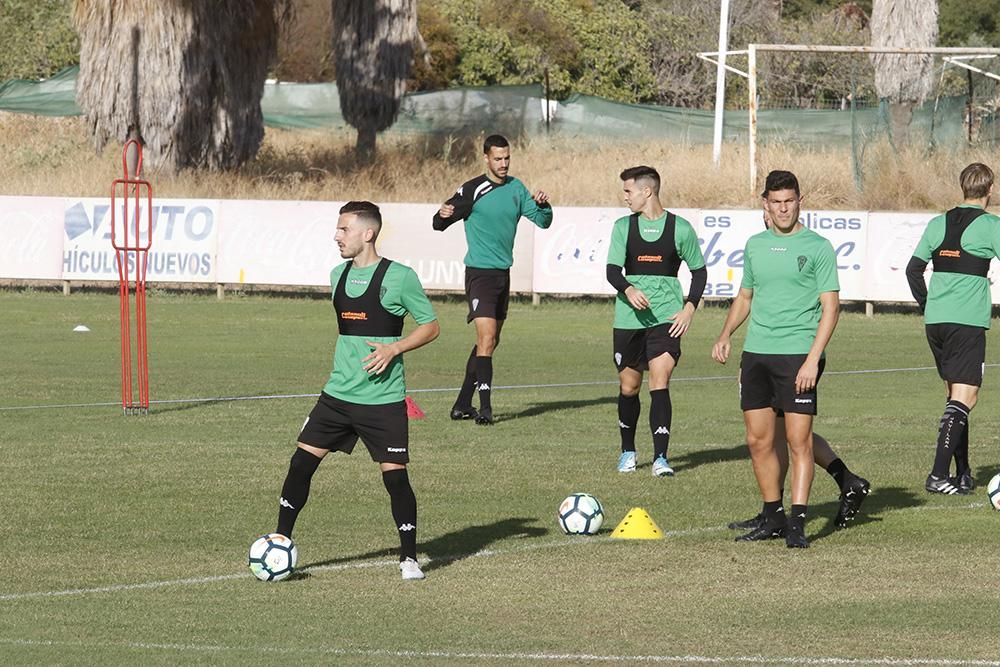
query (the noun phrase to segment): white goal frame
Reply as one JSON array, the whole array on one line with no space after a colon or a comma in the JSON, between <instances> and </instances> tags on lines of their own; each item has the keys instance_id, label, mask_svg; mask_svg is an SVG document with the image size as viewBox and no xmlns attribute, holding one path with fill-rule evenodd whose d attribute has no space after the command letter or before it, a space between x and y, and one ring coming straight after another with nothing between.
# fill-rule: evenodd
<instances>
[{"instance_id":1,"label":"white goal frame","mask_svg":"<svg viewBox=\"0 0 1000 667\"><path fill-rule=\"evenodd\" d=\"M755 195L757 188L757 78L757 53L762 52L864 53L882 54L921 55L925 54L942 55L945 62L989 77L1000 81L1000 76L987 72L968 64L964 60L981 57L995 57L1000 55L1000 48L984 47L890 47L784 44L763 44L751 43L746 50L698 52L696 56L719 67L748 79L748 108L749 191ZM727 55L746 55L748 61L746 73L725 63ZM721 136L716 140L721 142Z\"/></svg>"}]
</instances>

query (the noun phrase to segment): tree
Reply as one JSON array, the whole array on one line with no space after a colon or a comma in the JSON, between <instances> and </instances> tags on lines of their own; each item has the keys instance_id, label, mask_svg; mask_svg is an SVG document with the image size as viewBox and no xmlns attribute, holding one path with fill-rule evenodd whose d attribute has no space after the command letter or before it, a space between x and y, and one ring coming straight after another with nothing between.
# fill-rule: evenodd
<instances>
[{"instance_id":1,"label":"tree","mask_svg":"<svg viewBox=\"0 0 1000 667\"><path fill-rule=\"evenodd\" d=\"M79 51L79 45L70 21L70 11L65 0L0 0L0 35L4 35L0 47L0 82L15 78L41 78L50 76L65 67L76 64Z\"/></svg>"},{"instance_id":2,"label":"tree","mask_svg":"<svg viewBox=\"0 0 1000 667\"><path fill-rule=\"evenodd\" d=\"M77 98L98 151L113 140L141 139L151 164L173 171L185 168L234 169L256 156L264 133L260 101L268 68L275 56L279 25L290 15L290 0L76 0L73 17L81 42Z\"/></svg>"},{"instance_id":3,"label":"tree","mask_svg":"<svg viewBox=\"0 0 1000 667\"><path fill-rule=\"evenodd\" d=\"M875 87L879 98L889 101L891 133L897 147L909 144L909 127L914 106L924 101L933 88L933 58L930 54L914 55L873 54L872 59L875 70ZM936 45L938 34L938 0L874 0L870 26L873 47L932 47Z\"/></svg>"},{"instance_id":4,"label":"tree","mask_svg":"<svg viewBox=\"0 0 1000 667\"><path fill-rule=\"evenodd\" d=\"M390 127L396 121L411 66L417 22L416 0L333 0L333 45L337 83L342 112L346 121L357 130L356 153L361 162L370 162L375 156L377 133Z\"/></svg>"}]
</instances>

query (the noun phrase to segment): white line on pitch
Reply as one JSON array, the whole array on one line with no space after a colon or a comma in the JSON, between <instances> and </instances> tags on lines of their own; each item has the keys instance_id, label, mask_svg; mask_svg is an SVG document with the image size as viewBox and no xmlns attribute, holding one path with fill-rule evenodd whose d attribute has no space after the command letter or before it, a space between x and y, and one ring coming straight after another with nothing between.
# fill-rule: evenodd
<instances>
[{"instance_id":1,"label":"white line on pitch","mask_svg":"<svg viewBox=\"0 0 1000 667\"><path fill-rule=\"evenodd\" d=\"M4 594L0 595L0 601L8 601L105 593L113 593L178 586L206 584L253 577L248 573L236 573L224 575L126 584L120 584L97 587ZM593 538L562 538L556 541L525 545L504 549L484 549L474 552L437 557L431 561L420 559L424 562L447 562L477 558L507 555L529 551L610 542L610 537L602 536ZM300 567L300 572L340 571L394 566L399 561L383 559L348 563ZM920 506L898 509L893 511L963 510L984 508L986 503L974 502L963 505ZM664 531L664 537L682 537L726 530L725 526L691 528L680 530Z\"/></svg>"},{"instance_id":2,"label":"white line on pitch","mask_svg":"<svg viewBox=\"0 0 1000 667\"><path fill-rule=\"evenodd\" d=\"M317 398L319 393L307 393L303 394L283 394L246 396L169 399L151 400L150 405L188 404L307 398ZM618 380L538 384L504 385L494 385L494 390L507 390L601 386L618 384ZM105 402L64 404L51 404L20 406L0 406L0 411L38 410L43 409L121 406L121 402ZM906 372L935 371L935 367L921 367L874 369L866 369L824 372L824 376L847 375L861 375ZM737 379L735 375L718 376L676 377L672 378L672 382L733 381ZM441 388L408 389L407 393L413 394L430 393L452 393L458 391L457 387ZM998 367L1000 364L985 364L986 367Z\"/></svg>"},{"instance_id":3,"label":"white line on pitch","mask_svg":"<svg viewBox=\"0 0 1000 667\"><path fill-rule=\"evenodd\" d=\"M878 665L901 667L924 665L964 667L1000 667L1000 660L937 658L890 658L808 657L801 656L771 657L759 655L746 656L658 655L609 655L560 653L496 652L480 652L437 650L348 649L333 647L231 646L225 645L135 642L80 642L45 640L0 639L0 645L27 647L84 648L98 649L121 648L145 650L216 653L230 652L240 653L245 652L290 655L298 654L400 658L433 658L459 660L608 662L607 663L645 664L668 663L788 665Z\"/></svg>"}]
</instances>

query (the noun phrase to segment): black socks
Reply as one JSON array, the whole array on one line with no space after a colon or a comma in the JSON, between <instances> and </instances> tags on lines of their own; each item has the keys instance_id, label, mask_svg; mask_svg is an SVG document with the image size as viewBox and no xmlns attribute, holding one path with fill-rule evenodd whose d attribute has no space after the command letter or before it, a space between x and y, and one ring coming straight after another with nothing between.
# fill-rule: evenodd
<instances>
[{"instance_id":1,"label":"black socks","mask_svg":"<svg viewBox=\"0 0 1000 667\"><path fill-rule=\"evenodd\" d=\"M383 482L390 496L392 515L399 533L400 545L400 561L409 558L416 560L416 526L417 512L416 499L408 478L406 468L386 471L382 473Z\"/></svg>"},{"instance_id":2,"label":"black socks","mask_svg":"<svg viewBox=\"0 0 1000 667\"><path fill-rule=\"evenodd\" d=\"M288 472L282 488L281 497L279 501L279 511L277 533L290 537L299 513L307 501L312 477L319 465L322 459L301 448L297 447L291 458Z\"/></svg>"}]
</instances>

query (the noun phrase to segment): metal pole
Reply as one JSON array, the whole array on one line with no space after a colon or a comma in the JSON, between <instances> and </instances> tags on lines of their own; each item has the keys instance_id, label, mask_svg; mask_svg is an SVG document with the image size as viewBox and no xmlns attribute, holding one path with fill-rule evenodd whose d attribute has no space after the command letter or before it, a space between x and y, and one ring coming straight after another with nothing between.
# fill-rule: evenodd
<instances>
[{"instance_id":1,"label":"metal pole","mask_svg":"<svg viewBox=\"0 0 1000 667\"><path fill-rule=\"evenodd\" d=\"M717 168L720 164L725 102L725 67L726 51L728 44L728 28L729 0L721 0L720 15L717 76L716 85L715 116L713 147L713 161Z\"/></svg>"},{"instance_id":2,"label":"metal pole","mask_svg":"<svg viewBox=\"0 0 1000 667\"><path fill-rule=\"evenodd\" d=\"M748 126L749 144L749 182L751 195L756 192L757 171L756 162L757 132L757 85L756 44L750 44L748 50L748 96L749 122Z\"/></svg>"},{"instance_id":3,"label":"metal pole","mask_svg":"<svg viewBox=\"0 0 1000 667\"><path fill-rule=\"evenodd\" d=\"M544 71L545 89L545 115L546 133L550 133L550 92L549 69L546 67Z\"/></svg>"}]
</instances>

